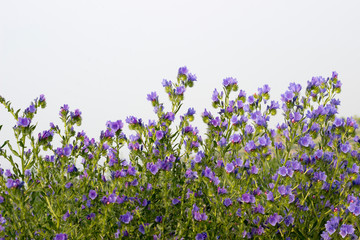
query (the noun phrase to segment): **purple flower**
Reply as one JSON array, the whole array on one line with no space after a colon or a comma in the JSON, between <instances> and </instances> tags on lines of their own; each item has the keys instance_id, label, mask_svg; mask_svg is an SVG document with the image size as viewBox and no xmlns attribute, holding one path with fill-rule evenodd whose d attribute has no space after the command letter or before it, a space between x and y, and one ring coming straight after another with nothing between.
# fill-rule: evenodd
<instances>
[{"instance_id":1,"label":"purple flower","mask_svg":"<svg viewBox=\"0 0 360 240\"><path fill-rule=\"evenodd\" d=\"M162 218L164 218L162 216L158 216L155 218L155 222L159 223L162 222Z\"/></svg>"},{"instance_id":2,"label":"purple flower","mask_svg":"<svg viewBox=\"0 0 360 240\"><path fill-rule=\"evenodd\" d=\"M189 116L193 116L196 112L194 108L189 108L186 114L185 115Z\"/></svg>"},{"instance_id":3,"label":"purple flower","mask_svg":"<svg viewBox=\"0 0 360 240\"><path fill-rule=\"evenodd\" d=\"M149 163L147 163L147 169L154 175L156 175L159 169L158 165L151 162Z\"/></svg>"},{"instance_id":4,"label":"purple flower","mask_svg":"<svg viewBox=\"0 0 360 240\"><path fill-rule=\"evenodd\" d=\"M311 135L307 135L305 136L300 138L299 140L299 144L304 147L313 147L315 145L311 137L309 136Z\"/></svg>"},{"instance_id":5,"label":"purple flower","mask_svg":"<svg viewBox=\"0 0 360 240\"><path fill-rule=\"evenodd\" d=\"M120 216L120 220L124 223L127 224L133 219L133 217L130 212L128 212L125 214Z\"/></svg>"},{"instance_id":6,"label":"purple flower","mask_svg":"<svg viewBox=\"0 0 360 240\"><path fill-rule=\"evenodd\" d=\"M323 231L321 235L320 236L325 240L331 240L331 238L328 233L329 232Z\"/></svg>"},{"instance_id":7,"label":"purple flower","mask_svg":"<svg viewBox=\"0 0 360 240\"><path fill-rule=\"evenodd\" d=\"M248 142L247 141L245 148L243 149L247 152L249 152L256 149L256 146L254 141L252 140Z\"/></svg>"},{"instance_id":8,"label":"purple flower","mask_svg":"<svg viewBox=\"0 0 360 240\"><path fill-rule=\"evenodd\" d=\"M250 173L253 174L257 174L259 170L258 169L255 165L251 167Z\"/></svg>"},{"instance_id":9,"label":"purple flower","mask_svg":"<svg viewBox=\"0 0 360 240\"><path fill-rule=\"evenodd\" d=\"M65 187L68 189L74 185L70 182L69 182L65 184Z\"/></svg>"},{"instance_id":10,"label":"purple flower","mask_svg":"<svg viewBox=\"0 0 360 240\"><path fill-rule=\"evenodd\" d=\"M230 139L232 143L240 143L241 139L241 136L237 134L235 134L231 136Z\"/></svg>"},{"instance_id":11,"label":"purple flower","mask_svg":"<svg viewBox=\"0 0 360 240\"><path fill-rule=\"evenodd\" d=\"M234 169L234 164L232 163L228 163L225 168L225 170L229 173L231 173Z\"/></svg>"},{"instance_id":12,"label":"purple flower","mask_svg":"<svg viewBox=\"0 0 360 240\"><path fill-rule=\"evenodd\" d=\"M118 239L121 235L119 234L121 234L119 229L117 229L117 232L115 234L115 238Z\"/></svg>"},{"instance_id":13,"label":"purple flower","mask_svg":"<svg viewBox=\"0 0 360 240\"><path fill-rule=\"evenodd\" d=\"M334 123L332 123L336 126L334 127L339 127L343 126L344 122L344 119L339 118L335 118Z\"/></svg>"},{"instance_id":14,"label":"purple flower","mask_svg":"<svg viewBox=\"0 0 360 240\"><path fill-rule=\"evenodd\" d=\"M294 218L290 215L288 216L284 219L284 222L287 227L288 226L294 223Z\"/></svg>"},{"instance_id":15,"label":"purple flower","mask_svg":"<svg viewBox=\"0 0 360 240\"><path fill-rule=\"evenodd\" d=\"M140 224L139 226L139 230L138 228L139 232L141 232L143 234L145 234L145 229L143 224Z\"/></svg>"},{"instance_id":16,"label":"purple flower","mask_svg":"<svg viewBox=\"0 0 360 240\"><path fill-rule=\"evenodd\" d=\"M325 225L326 231L331 235L335 232L338 227L339 223L339 217L335 217L327 221L327 223Z\"/></svg>"},{"instance_id":17,"label":"purple flower","mask_svg":"<svg viewBox=\"0 0 360 240\"><path fill-rule=\"evenodd\" d=\"M95 190L90 190L89 193L89 199L90 197L93 201L97 196L97 194Z\"/></svg>"},{"instance_id":18,"label":"purple flower","mask_svg":"<svg viewBox=\"0 0 360 240\"><path fill-rule=\"evenodd\" d=\"M31 171L28 169L26 169L24 173L26 175L24 176L30 177L31 175Z\"/></svg>"},{"instance_id":19,"label":"purple flower","mask_svg":"<svg viewBox=\"0 0 360 240\"><path fill-rule=\"evenodd\" d=\"M108 121L106 124L107 127L116 132L117 131L123 128L123 122L120 120L114 122Z\"/></svg>"},{"instance_id":20,"label":"purple flower","mask_svg":"<svg viewBox=\"0 0 360 240\"><path fill-rule=\"evenodd\" d=\"M281 222L282 220L282 216L277 214L278 213L274 213L274 214L269 216L268 221L272 226L275 226L276 224Z\"/></svg>"},{"instance_id":21,"label":"purple flower","mask_svg":"<svg viewBox=\"0 0 360 240\"><path fill-rule=\"evenodd\" d=\"M282 195L286 195L286 187L283 185L282 185L278 187L278 192Z\"/></svg>"},{"instance_id":22,"label":"purple flower","mask_svg":"<svg viewBox=\"0 0 360 240\"><path fill-rule=\"evenodd\" d=\"M180 86L175 89L175 94L178 95L183 95L185 91L185 87L184 86Z\"/></svg>"},{"instance_id":23,"label":"purple flower","mask_svg":"<svg viewBox=\"0 0 360 240\"><path fill-rule=\"evenodd\" d=\"M231 77L223 79L223 84L225 87L235 85L237 84L237 80L234 78Z\"/></svg>"},{"instance_id":24,"label":"purple flower","mask_svg":"<svg viewBox=\"0 0 360 240\"><path fill-rule=\"evenodd\" d=\"M8 179L7 180L6 187L10 189L11 188L15 186L16 186L16 184L14 180L10 178Z\"/></svg>"},{"instance_id":25,"label":"purple flower","mask_svg":"<svg viewBox=\"0 0 360 240\"><path fill-rule=\"evenodd\" d=\"M267 195L267 200L270 201L274 201L273 193L270 191Z\"/></svg>"},{"instance_id":26,"label":"purple flower","mask_svg":"<svg viewBox=\"0 0 360 240\"><path fill-rule=\"evenodd\" d=\"M226 146L227 143L226 138L222 137L218 143L218 145L222 147L225 146Z\"/></svg>"},{"instance_id":27,"label":"purple flower","mask_svg":"<svg viewBox=\"0 0 360 240\"><path fill-rule=\"evenodd\" d=\"M18 126L23 127L28 127L30 125L31 121L32 120L28 118L24 118L20 117L18 119L17 125L18 123Z\"/></svg>"},{"instance_id":28,"label":"purple flower","mask_svg":"<svg viewBox=\"0 0 360 240\"><path fill-rule=\"evenodd\" d=\"M186 66L182 67L181 66L178 70L178 75L187 75L189 71L188 70Z\"/></svg>"},{"instance_id":29,"label":"purple flower","mask_svg":"<svg viewBox=\"0 0 360 240\"><path fill-rule=\"evenodd\" d=\"M114 193L113 193L109 195L108 200L109 203L115 203L117 198L117 195Z\"/></svg>"},{"instance_id":30,"label":"purple flower","mask_svg":"<svg viewBox=\"0 0 360 240\"><path fill-rule=\"evenodd\" d=\"M343 238L349 234L349 235L354 233L354 229L352 225L348 225L344 224L340 227L340 234L342 237Z\"/></svg>"},{"instance_id":31,"label":"purple flower","mask_svg":"<svg viewBox=\"0 0 360 240\"><path fill-rule=\"evenodd\" d=\"M200 151L195 155L194 162L196 163L200 163L201 161L205 156L205 154L201 151Z\"/></svg>"},{"instance_id":32,"label":"purple flower","mask_svg":"<svg viewBox=\"0 0 360 240\"><path fill-rule=\"evenodd\" d=\"M64 217L62 217L65 222L67 219L70 215L69 211L68 211L62 216Z\"/></svg>"},{"instance_id":33,"label":"purple flower","mask_svg":"<svg viewBox=\"0 0 360 240\"><path fill-rule=\"evenodd\" d=\"M360 201L356 201L358 202L351 202L348 208L348 210L356 216L359 216L360 214Z\"/></svg>"},{"instance_id":34,"label":"purple flower","mask_svg":"<svg viewBox=\"0 0 360 240\"><path fill-rule=\"evenodd\" d=\"M269 146L271 143L270 137L269 139L266 135L262 137L259 137L258 142L261 146L266 147L264 146Z\"/></svg>"},{"instance_id":35,"label":"purple flower","mask_svg":"<svg viewBox=\"0 0 360 240\"><path fill-rule=\"evenodd\" d=\"M162 84L163 87L168 87L172 85L172 82L165 79L163 79Z\"/></svg>"},{"instance_id":36,"label":"purple flower","mask_svg":"<svg viewBox=\"0 0 360 240\"><path fill-rule=\"evenodd\" d=\"M241 200L243 201L241 202L249 203L251 200L250 194L246 193L244 195L243 193Z\"/></svg>"},{"instance_id":37,"label":"purple flower","mask_svg":"<svg viewBox=\"0 0 360 240\"><path fill-rule=\"evenodd\" d=\"M351 150L351 146L350 146L349 142L344 143L346 144L340 144L340 148L343 153L347 153Z\"/></svg>"},{"instance_id":38,"label":"purple flower","mask_svg":"<svg viewBox=\"0 0 360 240\"><path fill-rule=\"evenodd\" d=\"M281 95L281 100L284 102L288 102L292 101L294 97L294 93L291 91L286 91L285 93Z\"/></svg>"},{"instance_id":39,"label":"purple flower","mask_svg":"<svg viewBox=\"0 0 360 240\"><path fill-rule=\"evenodd\" d=\"M299 112L293 112L295 113L290 113L289 117L291 122L296 123L294 122L299 122L301 120L302 116Z\"/></svg>"},{"instance_id":40,"label":"purple flower","mask_svg":"<svg viewBox=\"0 0 360 240\"><path fill-rule=\"evenodd\" d=\"M195 240L203 240L207 239L207 233L205 232L201 233L200 233L196 235Z\"/></svg>"},{"instance_id":41,"label":"purple flower","mask_svg":"<svg viewBox=\"0 0 360 240\"><path fill-rule=\"evenodd\" d=\"M96 217L95 213L90 213L92 214L87 215L87 219L90 220L92 220Z\"/></svg>"},{"instance_id":42,"label":"purple flower","mask_svg":"<svg viewBox=\"0 0 360 240\"><path fill-rule=\"evenodd\" d=\"M160 130L156 132L156 136L157 140L161 140L164 136L164 132Z\"/></svg>"},{"instance_id":43,"label":"purple flower","mask_svg":"<svg viewBox=\"0 0 360 240\"><path fill-rule=\"evenodd\" d=\"M151 92L151 93L147 95L147 100L153 102L153 101L157 101L158 99L158 94L157 96L156 92Z\"/></svg>"},{"instance_id":44,"label":"purple flower","mask_svg":"<svg viewBox=\"0 0 360 240\"><path fill-rule=\"evenodd\" d=\"M232 205L232 200L230 198L226 198L223 202L224 206L228 207L228 206Z\"/></svg>"},{"instance_id":45,"label":"purple flower","mask_svg":"<svg viewBox=\"0 0 360 240\"><path fill-rule=\"evenodd\" d=\"M213 102L218 102L219 100L219 94L216 88L213 92L212 99Z\"/></svg>"},{"instance_id":46,"label":"purple flower","mask_svg":"<svg viewBox=\"0 0 360 240\"><path fill-rule=\"evenodd\" d=\"M195 74L189 73L188 76L188 81L192 82L197 81L197 78Z\"/></svg>"},{"instance_id":47,"label":"purple flower","mask_svg":"<svg viewBox=\"0 0 360 240\"><path fill-rule=\"evenodd\" d=\"M287 175L288 171L288 169L284 166L283 166L279 168L278 173L280 175L284 177Z\"/></svg>"},{"instance_id":48,"label":"purple flower","mask_svg":"<svg viewBox=\"0 0 360 240\"><path fill-rule=\"evenodd\" d=\"M0 204L4 202L4 197L0 196Z\"/></svg>"},{"instance_id":49,"label":"purple flower","mask_svg":"<svg viewBox=\"0 0 360 240\"><path fill-rule=\"evenodd\" d=\"M67 234L59 233L61 234L57 234L54 238L54 240L67 240L68 239L68 235Z\"/></svg>"},{"instance_id":50,"label":"purple flower","mask_svg":"<svg viewBox=\"0 0 360 240\"><path fill-rule=\"evenodd\" d=\"M302 88L300 84L292 83L290 83L288 88L291 92L298 93L300 92Z\"/></svg>"},{"instance_id":51,"label":"purple flower","mask_svg":"<svg viewBox=\"0 0 360 240\"><path fill-rule=\"evenodd\" d=\"M7 177L11 177L12 175L11 170L10 169L6 169L5 172L4 176L5 175Z\"/></svg>"},{"instance_id":52,"label":"purple flower","mask_svg":"<svg viewBox=\"0 0 360 240\"><path fill-rule=\"evenodd\" d=\"M176 198L175 197L172 201L173 206L174 205L178 205L176 204L180 203L180 200Z\"/></svg>"},{"instance_id":53,"label":"purple flower","mask_svg":"<svg viewBox=\"0 0 360 240\"><path fill-rule=\"evenodd\" d=\"M70 143L70 145L68 145L63 148L63 155L68 156L70 155L73 147Z\"/></svg>"},{"instance_id":54,"label":"purple flower","mask_svg":"<svg viewBox=\"0 0 360 240\"><path fill-rule=\"evenodd\" d=\"M77 169L74 164L70 165L69 165L67 170L69 174L70 173L73 172L77 172Z\"/></svg>"}]
</instances>

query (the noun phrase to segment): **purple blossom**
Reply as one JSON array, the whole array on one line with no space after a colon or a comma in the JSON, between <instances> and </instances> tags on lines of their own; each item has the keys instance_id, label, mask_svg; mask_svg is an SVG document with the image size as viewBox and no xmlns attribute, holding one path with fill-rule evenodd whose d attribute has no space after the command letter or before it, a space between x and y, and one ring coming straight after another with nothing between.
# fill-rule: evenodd
<instances>
[{"instance_id":1,"label":"purple blossom","mask_svg":"<svg viewBox=\"0 0 360 240\"><path fill-rule=\"evenodd\" d=\"M347 153L351 150L351 146L350 146L349 142L344 143L346 144L340 144L340 148L343 153Z\"/></svg>"},{"instance_id":2,"label":"purple blossom","mask_svg":"<svg viewBox=\"0 0 360 240\"><path fill-rule=\"evenodd\" d=\"M241 139L241 136L237 134L235 134L231 136L230 139L232 143L240 143Z\"/></svg>"},{"instance_id":3,"label":"purple blossom","mask_svg":"<svg viewBox=\"0 0 360 240\"><path fill-rule=\"evenodd\" d=\"M327 223L325 225L326 231L331 235L336 231L339 225L339 219L340 221L339 217L335 217L327 221Z\"/></svg>"},{"instance_id":4,"label":"purple blossom","mask_svg":"<svg viewBox=\"0 0 360 240\"><path fill-rule=\"evenodd\" d=\"M188 70L186 66L182 67L181 66L178 70L178 75L187 75L189 71Z\"/></svg>"},{"instance_id":5,"label":"purple blossom","mask_svg":"<svg viewBox=\"0 0 360 240\"><path fill-rule=\"evenodd\" d=\"M272 143L271 142L270 138L269 138L265 135L266 136L259 137L258 141L259 145L264 146L262 147L268 146Z\"/></svg>"},{"instance_id":6,"label":"purple blossom","mask_svg":"<svg viewBox=\"0 0 360 240\"><path fill-rule=\"evenodd\" d=\"M254 164L251 168L250 173L253 174L257 174L259 170Z\"/></svg>"},{"instance_id":7,"label":"purple blossom","mask_svg":"<svg viewBox=\"0 0 360 240\"><path fill-rule=\"evenodd\" d=\"M130 223L130 222L133 218L133 217L130 212L128 212L125 214L120 216L120 220L124 223L126 224Z\"/></svg>"},{"instance_id":8,"label":"purple blossom","mask_svg":"<svg viewBox=\"0 0 360 240\"><path fill-rule=\"evenodd\" d=\"M274 213L272 216L271 214L267 220L272 226L275 226L276 224L281 222L283 218L281 217L283 216L276 214L278 213Z\"/></svg>"},{"instance_id":9,"label":"purple blossom","mask_svg":"<svg viewBox=\"0 0 360 240\"><path fill-rule=\"evenodd\" d=\"M342 237L343 238L347 236L349 233L349 235L354 233L354 229L352 225L348 225L344 224L340 227L340 234Z\"/></svg>"},{"instance_id":10,"label":"purple blossom","mask_svg":"<svg viewBox=\"0 0 360 240\"><path fill-rule=\"evenodd\" d=\"M248 142L247 141L245 148L244 148L246 152L250 152L256 149L256 146L254 141L252 140Z\"/></svg>"},{"instance_id":11,"label":"purple blossom","mask_svg":"<svg viewBox=\"0 0 360 240\"><path fill-rule=\"evenodd\" d=\"M155 222L159 223L162 222L163 217L162 216L158 216L155 218Z\"/></svg>"},{"instance_id":12,"label":"purple blossom","mask_svg":"<svg viewBox=\"0 0 360 240\"><path fill-rule=\"evenodd\" d=\"M254 129L252 125L246 125L245 128L245 134L249 135L254 132Z\"/></svg>"},{"instance_id":13,"label":"purple blossom","mask_svg":"<svg viewBox=\"0 0 360 240\"><path fill-rule=\"evenodd\" d=\"M246 193L244 195L243 193L241 200L243 201L241 202L247 203L251 202L251 195L247 193Z\"/></svg>"},{"instance_id":14,"label":"purple blossom","mask_svg":"<svg viewBox=\"0 0 360 240\"><path fill-rule=\"evenodd\" d=\"M219 100L219 94L216 88L213 92L212 99L213 102L218 102Z\"/></svg>"},{"instance_id":15,"label":"purple blossom","mask_svg":"<svg viewBox=\"0 0 360 240\"><path fill-rule=\"evenodd\" d=\"M205 156L205 154L201 151L200 151L195 155L194 160L195 163L200 163L201 161Z\"/></svg>"},{"instance_id":16,"label":"purple blossom","mask_svg":"<svg viewBox=\"0 0 360 240\"><path fill-rule=\"evenodd\" d=\"M288 174L288 169L284 166L283 166L279 168L278 173L280 175L284 177Z\"/></svg>"},{"instance_id":17,"label":"purple blossom","mask_svg":"<svg viewBox=\"0 0 360 240\"><path fill-rule=\"evenodd\" d=\"M172 84L172 82L165 79L163 79L162 84L163 87L170 87Z\"/></svg>"},{"instance_id":18,"label":"purple blossom","mask_svg":"<svg viewBox=\"0 0 360 240\"><path fill-rule=\"evenodd\" d=\"M145 229L143 224L140 224L139 227L139 229L138 229L140 233L145 234Z\"/></svg>"},{"instance_id":19,"label":"purple blossom","mask_svg":"<svg viewBox=\"0 0 360 240\"><path fill-rule=\"evenodd\" d=\"M161 140L164 136L164 132L160 130L156 132L156 136L157 140Z\"/></svg>"},{"instance_id":20,"label":"purple blossom","mask_svg":"<svg viewBox=\"0 0 360 240\"><path fill-rule=\"evenodd\" d=\"M229 207L231 204L232 206L232 200L230 198L226 198L223 202L224 206Z\"/></svg>"},{"instance_id":21,"label":"purple blossom","mask_svg":"<svg viewBox=\"0 0 360 240\"><path fill-rule=\"evenodd\" d=\"M201 233L200 233L196 235L195 240L203 240L207 239L207 233L205 232Z\"/></svg>"},{"instance_id":22,"label":"purple blossom","mask_svg":"<svg viewBox=\"0 0 360 240\"><path fill-rule=\"evenodd\" d=\"M185 91L185 87L184 86L180 86L175 89L175 94L178 95L183 95Z\"/></svg>"},{"instance_id":23,"label":"purple blossom","mask_svg":"<svg viewBox=\"0 0 360 240\"><path fill-rule=\"evenodd\" d=\"M158 96L156 92L151 92L151 93L147 95L147 100L151 102L155 102L158 101Z\"/></svg>"},{"instance_id":24,"label":"purple blossom","mask_svg":"<svg viewBox=\"0 0 360 240\"><path fill-rule=\"evenodd\" d=\"M68 239L68 235L67 234L59 233L61 234L57 234L54 238L54 240L67 240Z\"/></svg>"},{"instance_id":25,"label":"purple blossom","mask_svg":"<svg viewBox=\"0 0 360 240\"><path fill-rule=\"evenodd\" d=\"M225 170L229 173L231 173L234 169L234 164L232 163L228 163L225 168Z\"/></svg>"},{"instance_id":26,"label":"purple blossom","mask_svg":"<svg viewBox=\"0 0 360 240\"><path fill-rule=\"evenodd\" d=\"M237 84L237 80L234 78L231 77L223 79L223 84L225 87L235 85Z\"/></svg>"},{"instance_id":27,"label":"purple blossom","mask_svg":"<svg viewBox=\"0 0 360 240\"><path fill-rule=\"evenodd\" d=\"M174 198L172 201L173 206L174 205L176 205L181 202L180 201L178 198Z\"/></svg>"},{"instance_id":28,"label":"purple blossom","mask_svg":"<svg viewBox=\"0 0 360 240\"><path fill-rule=\"evenodd\" d=\"M291 91L286 91L285 93L281 95L281 100L284 102L288 102L292 101L294 97L294 93Z\"/></svg>"},{"instance_id":29,"label":"purple blossom","mask_svg":"<svg viewBox=\"0 0 360 240\"><path fill-rule=\"evenodd\" d=\"M294 222L294 218L290 215L286 217L285 216L284 222L286 226L292 225Z\"/></svg>"},{"instance_id":30,"label":"purple blossom","mask_svg":"<svg viewBox=\"0 0 360 240\"><path fill-rule=\"evenodd\" d=\"M270 201L274 201L273 193L270 191L267 195L267 200Z\"/></svg>"},{"instance_id":31,"label":"purple blossom","mask_svg":"<svg viewBox=\"0 0 360 240\"><path fill-rule=\"evenodd\" d=\"M344 119L340 118L338 118L336 117L333 124L334 124L335 127L339 127L343 126L344 122Z\"/></svg>"},{"instance_id":32,"label":"purple blossom","mask_svg":"<svg viewBox=\"0 0 360 240\"><path fill-rule=\"evenodd\" d=\"M28 118L24 118L20 117L18 119L17 125L18 123L18 126L23 127L28 127L30 125L31 121L32 120Z\"/></svg>"},{"instance_id":33,"label":"purple blossom","mask_svg":"<svg viewBox=\"0 0 360 240\"><path fill-rule=\"evenodd\" d=\"M62 217L65 222L67 219L70 215L69 211L68 211L62 216L64 217Z\"/></svg>"},{"instance_id":34,"label":"purple blossom","mask_svg":"<svg viewBox=\"0 0 360 240\"><path fill-rule=\"evenodd\" d=\"M97 196L97 194L95 190L90 190L89 193L89 199L90 197L93 201Z\"/></svg>"},{"instance_id":35,"label":"purple blossom","mask_svg":"<svg viewBox=\"0 0 360 240\"><path fill-rule=\"evenodd\" d=\"M309 136L311 135L307 135L305 136L300 138L299 140L299 144L304 147L312 147L310 148L314 147L315 144L314 143L311 137Z\"/></svg>"}]
</instances>

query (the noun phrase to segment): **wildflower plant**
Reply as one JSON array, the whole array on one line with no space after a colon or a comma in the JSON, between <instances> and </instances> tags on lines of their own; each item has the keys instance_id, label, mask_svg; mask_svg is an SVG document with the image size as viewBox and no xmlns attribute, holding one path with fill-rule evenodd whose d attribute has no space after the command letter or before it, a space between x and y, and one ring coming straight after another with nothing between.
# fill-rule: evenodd
<instances>
[{"instance_id":1,"label":"wildflower plant","mask_svg":"<svg viewBox=\"0 0 360 240\"><path fill-rule=\"evenodd\" d=\"M184 96L198 79L184 67L180 67L175 83L164 79L162 83L171 105L167 111L156 92L148 93L147 98L155 112L158 119L146 121L133 115L124 119L132 133L126 135L123 130L124 124L123 120L108 121L97 140L78 130L82 120L80 109L72 111L67 104L60 108L61 127L51 122L49 129L36 133L35 114L47 105L43 95L36 99L22 112L12 108L11 103L0 97L0 102L13 117L16 124L14 128L15 146L8 141L1 142L0 156L12 164L12 169L0 169L0 238L6 239L112 239L116 238L143 239L236 239L240 238L261 239L332 239L357 238L360 234L359 217L360 213L359 138L356 134L357 124L353 118L342 119L336 114L340 101L334 98L341 90L341 83L336 72L331 78L313 77L304 90L300 84L291 83L279 102L270 99L270 86L266 85L258 89L257 93L249 95L240 88L236 78L225 78L221 90L214 89L211 99L214 110L205 110L200 114L207 127L206 136L201 136L197 127L192 124L196 114L195 109L181 110ZM273 129L269 125L270 118L276 115L281 110L284 120ZM122 159L119 154L124 146L131 150L127 159Z\"/></svg>"}]
</instances>

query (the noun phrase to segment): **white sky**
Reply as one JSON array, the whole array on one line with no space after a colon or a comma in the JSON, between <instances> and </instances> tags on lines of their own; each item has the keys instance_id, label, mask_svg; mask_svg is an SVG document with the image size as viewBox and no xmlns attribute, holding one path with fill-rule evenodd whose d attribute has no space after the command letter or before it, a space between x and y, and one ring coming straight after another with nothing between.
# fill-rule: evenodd
<instances>
[{"instance_id":1,"label":"white sky","mask_svg":"<svg viewBox=\"0 0 360 240\"><path fill-rule=\"evenodd\" d=\"M146 95L152 91L157 91L163 102L168 102L161 85L162 79L175 80L178 68L185 65L198 76L198 82L185 95L185 108L192 106L197 110L198 120L194 123L203 128L200 114L205 107L210 108L212 90L221 87L222 79L229 76L237 78L240 88L251 94L264 84L270 84L272 99L278 100L291 81L304 84L314 76L330 77L333 70L337 71L343 84L343 92L337 97L341 100L340 115L345 116L360 114L359 104L360 70L360 1L312 1L308 0L298 1L168 1L153 0L149 1L10 1L0 0L0 95L11 101L15 108L25 109L33 99L44 93L49 106L34 119L39 122L38 131L46 130L50 121L59 124L58 113L60 106L67 102L72 110L79 108L83 114L83 129L92 137L98 137L107 120L125 119L129 114L148 119L156 118L151 106L146 100ZM11 127L16 124L0 105L0 124L5 125L0 135L0 144L11 136Z\"/></svg>"}]
</instances>

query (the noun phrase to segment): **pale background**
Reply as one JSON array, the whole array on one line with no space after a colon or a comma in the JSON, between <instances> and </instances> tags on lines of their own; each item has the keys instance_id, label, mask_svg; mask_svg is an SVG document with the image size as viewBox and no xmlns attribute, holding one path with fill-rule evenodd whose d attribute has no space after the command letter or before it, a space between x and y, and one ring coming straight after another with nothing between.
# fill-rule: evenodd
<instances>
[{"instance_id":1,"label":"pale background","mask_svg":"<svg viewBox=\"0 0 360 240\"><path fill-rule=\"evenodd\" d=\"M301 1L187 1L154 0L148 1L6 1L0 2L0 95L11 101L14 107L25 109L33 99L42 94L46 96L48 107L40 112L34 121L38 123L38 132L47 129L51 120L59 125L58 113L60 106L67 102L72 110L78 108L82 111L83 125L79 130L84 129L88 135L97 139L107 120L125 119L128 115L135 115L146 120L155 118L151 105L146 100L146 94L156 90L164 103L168 102L161 85L162 78L175 81L178 68L185 65L198 76L198 82L185 95L185 108L193 106L199 116L205 107L210 109L212 90L221 87L222 79L230 76L238 79L240 88L251 94L264 84L270 84L272 98L278 101L290 82L305 84L313 76L331 77L332 71L337 71L343 84L342 92L338 97L341 101L340 116L360 115L359 102L360 70L360 1L315 1L311 0ZM11 128L16 123L0 105L0 122L4 127L0 134L0 144L7 139L12 139ZM204 125L199 117L194 123L203 130ZM1 167L8 168L8 164L1 161Z\"/></svg>"}]
</instances>

